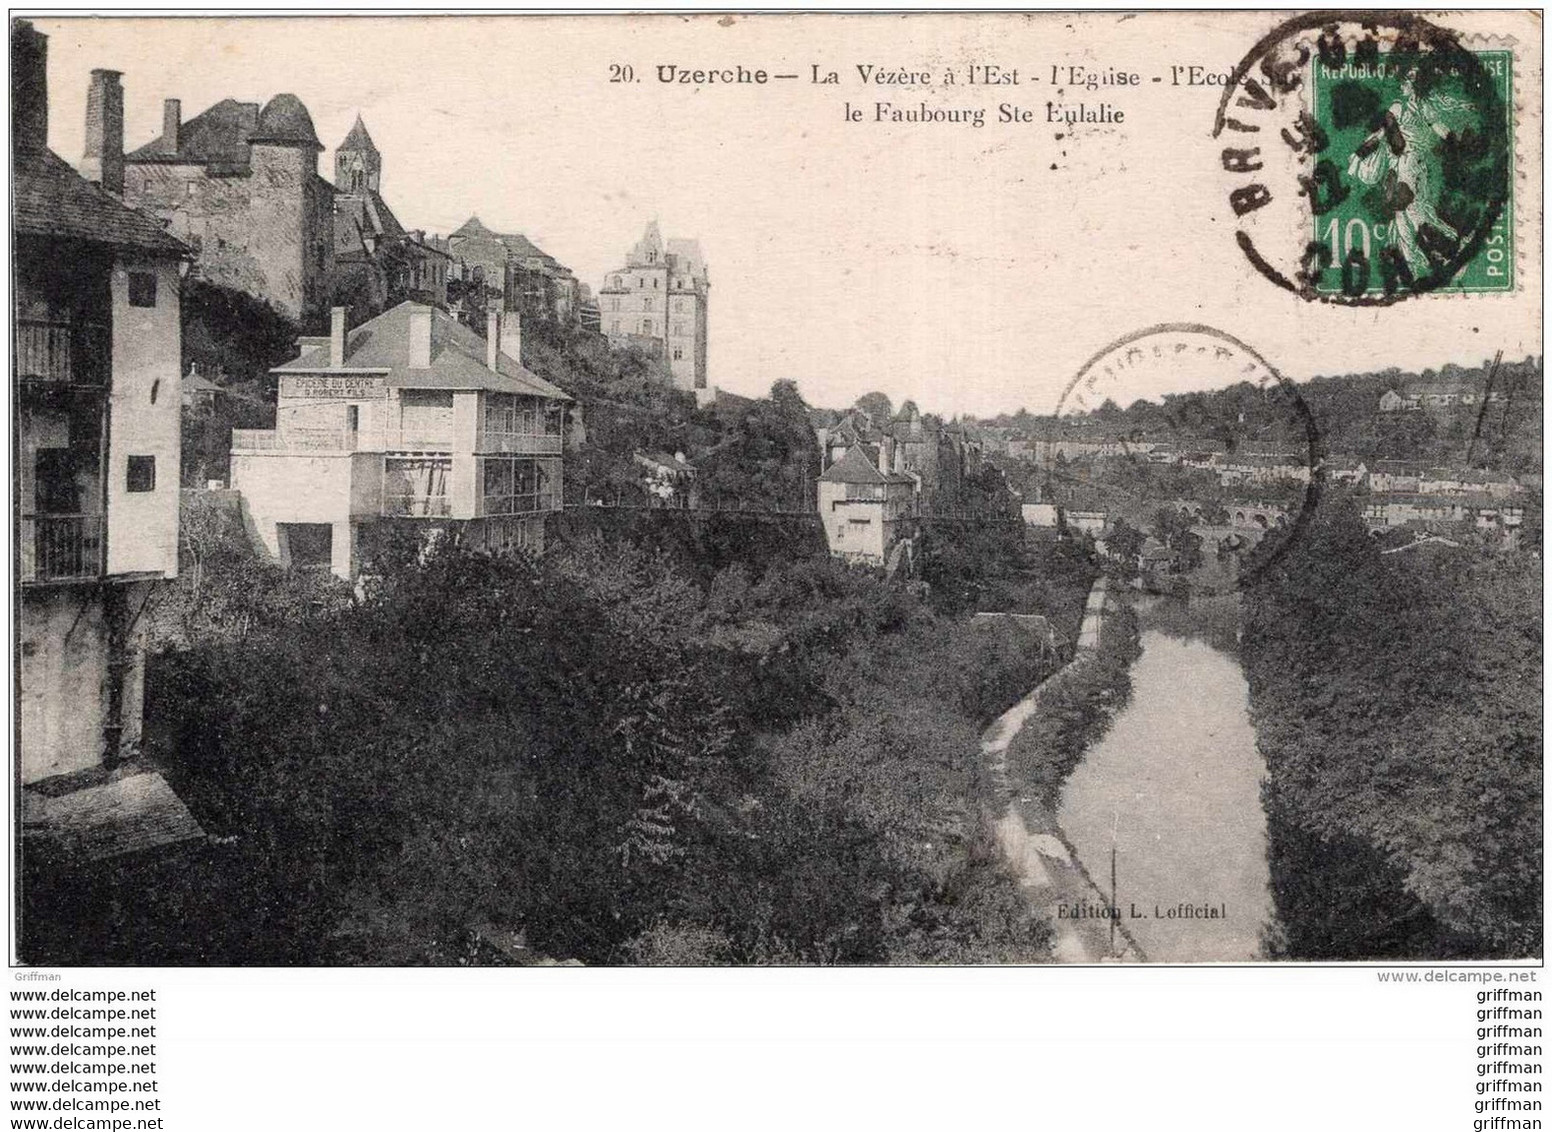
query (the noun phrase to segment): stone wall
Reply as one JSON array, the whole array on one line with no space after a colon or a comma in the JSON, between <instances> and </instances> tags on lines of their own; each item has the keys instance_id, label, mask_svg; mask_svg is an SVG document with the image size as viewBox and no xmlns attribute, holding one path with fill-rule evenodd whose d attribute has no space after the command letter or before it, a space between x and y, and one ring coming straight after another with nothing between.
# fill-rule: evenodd
<instances>
[{"instance_id":1,"label":"stone wall","mask_svg":"<svg viewBox=\"0 0 1552 1132\"><path fill-rule=\"evenodd\" d=\"M201 164L131 163L126 170L125 202L168 219L170 233L197 249L199 275L209 282L264 298L286 315L312 327L328 314L334 270L333 188L316 175L316 155L301 147L255 145L249 174L213 175Z\"/></svg>"}]
</instances>

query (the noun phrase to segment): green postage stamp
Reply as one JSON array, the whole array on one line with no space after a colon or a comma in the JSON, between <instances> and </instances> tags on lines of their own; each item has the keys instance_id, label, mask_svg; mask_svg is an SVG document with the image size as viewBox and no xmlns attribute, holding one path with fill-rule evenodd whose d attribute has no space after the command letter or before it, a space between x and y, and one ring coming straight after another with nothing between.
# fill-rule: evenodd
<instances>
[{"instance_id":1,"label":"green postage stamp","mask_svg":"<svg viewBox=\"0 0 1552 1132\"><path fill-rule=\"evenodd\" d=\"M1378 294L1409 290L1413 281L1452 272L1433 289L1451 294L1513 291L1515 262L1513 180L1513 55L1509 50L1462 51L1475 65L1415 51L1383 51L1339 61L1313 60L1312 104L1315 127L1324 132L1325 156L1338 176L1316 200L1311 248L1323 270L1314 273L1314 289L1321 294Z\"/></svg>"}]
</instances>

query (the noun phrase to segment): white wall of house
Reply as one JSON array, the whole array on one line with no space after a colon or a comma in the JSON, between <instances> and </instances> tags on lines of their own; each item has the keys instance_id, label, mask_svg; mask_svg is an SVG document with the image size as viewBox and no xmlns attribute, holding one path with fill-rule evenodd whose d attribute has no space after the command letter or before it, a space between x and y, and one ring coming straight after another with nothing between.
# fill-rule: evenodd
<instances>
[{"instance_id":1,"label":"white wall of house","mask_svg":"<svg viewBox=\"0 0 1552 1132\"><path fill-rule=\"evenodd\" d=\"M380 469L382 457L342 452L303 455L284 452L234 453L231 460L231 487L241 493L244 521L270 560L283 563L285 554L277 524L304 523L328 524L333 527L331 571L348 580L353 572L351 525L350 521L354 508L366 504L366 487L354 487L353 467L358 459L375 459ZM378 470L379 498L381 474Z\"/></svg>"},{"instance_id":2,"label":"white wall of house","mask_svg":"<svg viewBox=\"0 0 1552 1132\"><path fill-rule=\"evenodd\" d=\"M84 769L102 762L104 693L107 674L107 648L103 603L87 587L52 587L29 591L21 605L19 705L23 784Z\"/></svg>"},{"instance_id":3,"label":"white wall of house","mask_svg":"<svg viewBox=\"0 0 1552 1132\"><path fill-rule=\"evenodd\" d=\"M849 559L882 564L893 541L895 522L886 522L884 501L847 500L847 484L821 481L818 485L818 506L829 549L832 554Z\"/></svg>"},{"instance_id":4,"label":"white wall of house","mask_svg":"<svg viewBox=\"0 0 1552 1132\"><path fill-rule=\"evenodd\" d=\"M113 574L149 572L171 578L177 576L181 425L180 369L181 343L179 276L174 262L127 263L121 260L111 273L113 370L109 428L107 572ZM154 490L129 491L130 456L154 459ZM155 303L151 307L130 304L130 274L155 278Z\"/></svg>"}]
</instances>

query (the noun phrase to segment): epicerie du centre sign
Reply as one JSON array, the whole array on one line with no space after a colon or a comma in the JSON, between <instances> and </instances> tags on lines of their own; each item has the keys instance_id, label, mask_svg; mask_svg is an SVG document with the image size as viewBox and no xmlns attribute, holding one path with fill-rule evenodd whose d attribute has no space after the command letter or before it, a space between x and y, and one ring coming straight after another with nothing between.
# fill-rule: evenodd
<instances>
[{"instance_id":1,"label":"epicerie du centre sign","mask_svg":"<svg viewBox=\"0 0 1552 1132\"><path fill-rule=\"evenodd\" d=\"M382 376L360 375L295 375L282 377L281 395L286 398L308 400L358 400L381 399L386 397L386 386Z\"/></svg>"}]
</instances>

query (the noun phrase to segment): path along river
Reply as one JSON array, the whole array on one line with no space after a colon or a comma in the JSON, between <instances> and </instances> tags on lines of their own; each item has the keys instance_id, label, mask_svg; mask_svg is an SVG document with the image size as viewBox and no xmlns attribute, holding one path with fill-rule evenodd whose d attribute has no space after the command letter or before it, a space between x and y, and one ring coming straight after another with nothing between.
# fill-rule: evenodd
<instances>
[{"instance_id":1,"label":"path along river","mask_svg":"<svg viewBox=\"0 0 1552 1132\"><path fill-rule=\"evenodd\" d=\"M1117 864L1116 904L1123 924L1151 962L1234 962L1259 958L1263 931L1273 918L1266 853L1266 822L1259 794L1265 771L1248 713L1248 688L1233 651L1208 643L1205 619L1234 613L1219 600L1217 609L1144 598L1138 602L1142 652L1131 668L1132 697L1067 781L1057 822L1093 881L1108 890L1112 846Z\"/></svg>"}]
</instances>

